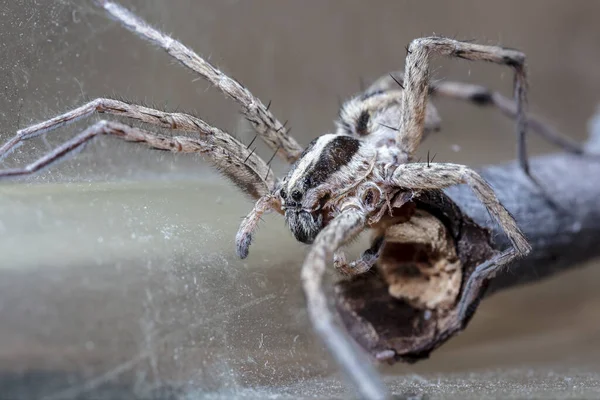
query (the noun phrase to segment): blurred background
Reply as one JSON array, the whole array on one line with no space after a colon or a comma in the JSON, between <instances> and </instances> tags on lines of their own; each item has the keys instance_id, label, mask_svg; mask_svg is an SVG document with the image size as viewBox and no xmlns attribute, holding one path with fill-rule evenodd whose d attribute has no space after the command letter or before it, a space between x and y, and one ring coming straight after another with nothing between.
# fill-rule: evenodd
<instances>
[{"instance_id":1,"label":"blurred background","mask_svg":"<svg viewBox=\"0 0 600 400\"><path fill-rule=\"evenodd\" d=\"M279 217L267 217L246 261L237 260L232 244L240 219L253 205L197 156L177 156L102 137L76 156L33 177L0 184L0 398L97 398L262 397L268 395L326 398L345 395L343 381L309 328L298 278L305 247L293 241ZM406 45L415 37L436 34L517 48L527 53L530 79L530 108L573 139L585 141L587 120L596 109L600 91L600 31L597 20L600 2L539 0L465 1L272 1L122 0L124 4L155 26L187 44L260 97L282 121L288 120L293 134L303 146L320 134L332 131L339 103L390 70L402 69ZM248 143L254 136L233 103L165 55L105 17L89 0L0 0L0 142L8 140L17 130L98 97L117 97L167 110L188 110ZM419 364L382 368L397 392L436 398L529 397L598 398L600 394L600 331L597 263L541 283L500 293L485 301L466 331ZM448 100L435 102L443 120L442 131L428 138L420 152L437 154L436 159L479 166L515 158L514 124L495 111ZM483 84L510 95L512 72L500 66L439 59L434 62L434 77ZM23 165L86 127L95 117L25 144L2 163L3 167ZM529 148L533 155L556 150L532 135ZM271 151L259 146L259 154L270 159ZM275 169L282 173L286 166L275 162Z\"/></svg>"}]
</instances>

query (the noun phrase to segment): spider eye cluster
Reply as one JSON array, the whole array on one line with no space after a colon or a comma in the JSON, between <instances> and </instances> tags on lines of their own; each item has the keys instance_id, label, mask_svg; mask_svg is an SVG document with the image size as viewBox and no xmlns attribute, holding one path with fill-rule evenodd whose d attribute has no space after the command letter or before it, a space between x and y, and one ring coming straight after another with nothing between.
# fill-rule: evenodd
<instances>
[{"instance_id":1,"label":"spider eye cluster","mask_svg":"<svg viewBox=\"0 0 600 400\"><path fill-rule=\"evenodd\" d=\"M303 195L301 191L299 190L293 190L290 196L292 200L297 202L302 200ZM288 196L287 192L282 188L280 191L280 197L284 200L286 200Z\"/></svg>"}]
</instances>

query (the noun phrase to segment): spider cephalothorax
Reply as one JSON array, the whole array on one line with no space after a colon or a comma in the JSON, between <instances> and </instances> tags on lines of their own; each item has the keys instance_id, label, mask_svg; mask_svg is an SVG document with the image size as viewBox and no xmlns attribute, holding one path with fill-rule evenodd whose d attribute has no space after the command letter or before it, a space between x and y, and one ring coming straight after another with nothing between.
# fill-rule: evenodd
<instances>
[{"instance_id":1,"label":"spider cephalothorax","mask_svg":"<svg viewBox=\"0 0 600 400\"><path fill-rule=\"evenodd\" d=\"M310 244L323 227L334 215L345 195L362 181L366 179L373 165L375 154L374 150L370 145L348 135L342 134L326 134L316 139L309 144L299 159L281 183L281 187L278 191L286 222L298 241Z\"/></svg>"},{"instance_id":2,"label":"spider cephalothorax","mask_svg":"<svg viewBox=\"0 0 600 400\"><path fill-rule=\"evenodd\" d=\"M116 115L146 124L140 127L113 121L101 120L25 167L0 170L0 178L31 174L66 156L99 135L110 135L132 143L144 143L153 148L181 153L199 153L208 157L232 182L257 201L249 215L244 219L236 237L237 251L240 257L246 257L254 232L262 214L273 210L282 214L297 240L312 245L302 268L302 280L311 320L316 330L359 390L360 395L367 398L385 398L386 391L368 359L352 345L348 335L336 323L322 286L324 272L332 260L335 267L348 274L360 274L372 267L381 255L380 249L396 250L385 244L399 235L406 219L394 219L394 210L421 193L459 184L468 184L508 236L511 246L495 257L477 267L469 277L459 298L451 298L462 316L472 300L471 283L492 277L498 269L530 251L530 246L513 218L496 197L491 187L474 171L466 166L447 163L412 163L416 150L428 132L438 129L440 120L428 98L440 95L497 107L505 114L516 119L519 138L519 156L524 172L528 173L524 141L527 123L539 134L573 152L582 152L581 148L564 139L543 123L525 114L527 84L524 54L516 50L464 42L442 37L414 39L408 47L404 74L394 73L382 77L364 92L346 102L341 109L335 134L326 134L312 141L304 151L266 106L246 88L220 71L186 46L152 27L122 6L107 0L93 0L123 26L166 51L169 55L204 78L241 106L242 113L250 122L260 138L285 161L293 164L289 173L281 180L276 179L268 164L252 150L227 133L192 115L181 113L171 113L107 98L99 98L61 115L20 130L0 148L0 160L26 140L58 128L72 121L97 113ZM430 57L435 54L471 60L486 61L506 66L514 72L515 102L479 86L451 82L431 83L429 75ZM373 226L380 235L360 259L348 264L339 249L352 238ZM170 136L147 130L148 125L195 134ZM392 253L384 264L392 269L395 258ZM388 212L391 218L382 218Z\"/></svg>"},{"instance_id":3,"label":"spider cephalothorax","mask_svg":"<svg viewBox=\"0 0 600 400\"><path fill-rule=\"evenodd\" d=\"M238 253L242 258L247 256L253 233L262 214L273 209L283 214L287 225L298 241L311 245L320 231L341 212L350 207L358 209L367 216L377 209L383 201L382 190L384 179L384 171L387 164L380 159L381 154L371 142L345 133L324 134L312 141L307 147L285 177L281 180L274 191L258 200L255 208L242 223L237 237Z\"/></svg>"}]
</instances>

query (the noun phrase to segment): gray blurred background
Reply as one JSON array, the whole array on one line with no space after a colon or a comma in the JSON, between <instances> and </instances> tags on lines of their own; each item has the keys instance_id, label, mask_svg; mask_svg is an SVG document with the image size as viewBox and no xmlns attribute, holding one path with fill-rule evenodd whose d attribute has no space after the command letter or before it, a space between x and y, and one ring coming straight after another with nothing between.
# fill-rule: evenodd
<instances>
[{"instance_id":1,"label":"gray blurred background","mask_svg":"<svg viewBox=\"0 0 600 400\"><path fill-rule=\"evenodd\" d=\"M181 157L102 137L75 157L33 177L0 185L0 392L23 398L88 398L102 395L112 399L131 392L141 398L176 396L163 390L173 386L191 396L258 397L270 392L286 396L328 397L344 393L336 369L310 331L297 278L305 247L294 242L278 217L268 217L246 262L235 259L232 242L240 219L253 205L195 156ZM404 47L414 37L436 34L517 48L527 53L530 79L530 109L576 140L586 140L586 124L600 97L600 30L597 19L600 1L519 1L256 1L131 0L122 2L157 27L173 35L250 88L283 121L288 119L294 135L303 146L316 136L332 130L339 103L382 74L403 67ZM0 0L0 111L2 143L21 128L101 96L123 98L169 110L186 109L249 143L253 136L233 104L162 53L108 19L87 0ZM447 397L600 396L599 270L592 265L539 284L503 293L485 301L467 331L418 365L384 368L397 392ZM514 124L495 111L446 100L436 102L443 120L442 131L428 139L420 151L436 153L436 161L450 161L477 166L515 158ZM510 95L511 71L499 66L441 59L435 61L434 77L484 84ZM85 121L20 147L3 166L23 165L89 124ZM533 136L529 148L533 155L556 150ZM259 154L270 159L270 151L262 147Z\"/></svg>"}]
</instances>

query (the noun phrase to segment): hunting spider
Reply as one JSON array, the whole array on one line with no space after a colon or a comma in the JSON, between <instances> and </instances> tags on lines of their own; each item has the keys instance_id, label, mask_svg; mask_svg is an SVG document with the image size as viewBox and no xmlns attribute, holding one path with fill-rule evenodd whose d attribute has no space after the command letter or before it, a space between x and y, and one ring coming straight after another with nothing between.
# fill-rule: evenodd
<instances>
[{"instance_id":1,"label":"hunting spider","mask_svg":"<svg viewBox=\"0 0 600 400\"><path fill-rule=\"evenodd\" d=\"M263 103L238 82L224 74L183 44L160 32L120 5L106 0L95 0L96 4L126 28L159 47L188 68L197 73L240 105L242 114L248 119L259 137L284 160L294 165L285 177L277 179L266 162L234 137L194 116L182 113L171 113L107 98L99 98L69 112L21 130L0 148L0 159L8 154L22 142L96 113L113 114L159 127L194 133L195 137L167 136L106 119L96 123L25 167L0 170L0 178L31 174L69 154L101 134L112 135L129 142L144 143L152 148L182 153L203 153L236 185L256 201L254 208L243 221L236 237L237 253L242 258L247 257L253 234L262 215L273 210L281 214L298 241L312 245L303 265L301 276L310 318L316 330L364 398L384 398L387 393L370 361L335 321L335 314L329 307L323 286L323 276L329 262L346 275L363 273L375 264L386 241L379 236L359 260L348 263L339 248L368 228L386 232L395 209L426 191L439 190L457 184L469 185L510 239L512 246L477 268L465 284L466 289L458 300L460 313L464 314L471 301L469 286L474 282L492 277L496 271L516 258L527 255L531 248L513 218L498 200L492 188L474 171L466 166L448 163L414 162L414 154L426 134L440 127L436 109L428 101L429 97L444 96L496 107L516 121L519 144L519 157L525 173L529 173L524 143L527 125L539 134L573 152L580 152L580 148L536 119L525 114L527 86L524 54L516 50L464 42L442 37L428 37L413 40L408 47L404 74L396 72L381 78L365 91L342 105L335 132L320 136L303 149ZM515 102L479 86L449 82L430 82L429 61L433 54L507 65L514 73Z\"/></svg>"}]
</instances>

